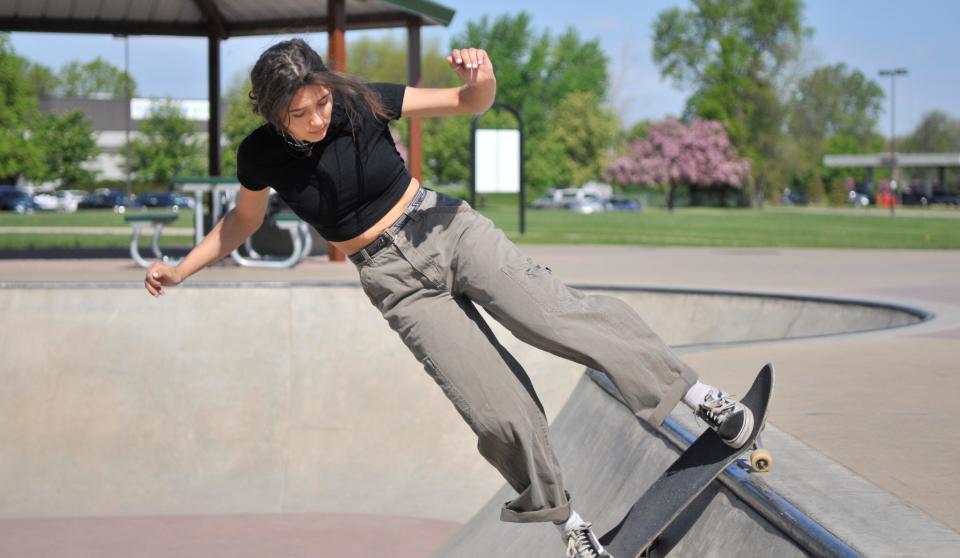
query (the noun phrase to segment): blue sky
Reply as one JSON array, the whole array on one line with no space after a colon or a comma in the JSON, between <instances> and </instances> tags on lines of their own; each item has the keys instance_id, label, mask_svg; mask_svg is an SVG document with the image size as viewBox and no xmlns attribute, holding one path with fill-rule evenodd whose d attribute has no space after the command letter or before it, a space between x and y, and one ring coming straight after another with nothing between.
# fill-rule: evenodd
<instances>
[{"instance_id":1,"label":"blue sky","mask_svg":"<svg viewBox=\"0 0 960 558\"><path fill-rule=\"evenodd\" d=\"M889 79L876 75L880 68L907 67L910 75L897 78L896 133L911 131L926 112L938 109L960 119L960 64L956 63L954 37L960 17L960 0L807 0L803 23L815 30L799 66L802 70L842 62L865 73L889 92ZM442 47L471 20L524 10L532 15L533 28L558 32L573 26L584 39L598 38L610 58L611 104L626 125L645 118L657 119L681 112L688 93L661 79L651 58L652 24L658 13L673 6L688 7L690 2L674 0L593 0L584 14L584 2L535 0L522 2L499 0L466 2L448 0L440 2L458 11L449 28L425 28L424 39L438 38ZM142 95L206 98L206 50L205 39L153 37L130 38L131 71ZM123 67L123 40L109 36L13 33L13 43L19 54L56 69L69 60L90 60L98 55ZM227 39L221 49L224 88L249 68L264 48L277 40L276 36ZM878 131L890 133L889 99L885 101ZM326 34L308 35L319 48L325 48Z\"/></svg>"}]
</instances>

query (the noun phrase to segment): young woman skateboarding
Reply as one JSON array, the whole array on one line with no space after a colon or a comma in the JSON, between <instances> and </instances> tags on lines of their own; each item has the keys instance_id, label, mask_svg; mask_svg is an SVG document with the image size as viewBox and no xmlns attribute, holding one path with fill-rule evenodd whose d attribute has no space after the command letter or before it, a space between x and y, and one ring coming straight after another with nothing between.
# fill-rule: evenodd
<instances>
[{"instance_id":1,"label":"young woman skateboarding","mask_svg":"<svg viewBox=\"0 0 960 558\"><path fill-rule=\"evenodd\" d=\"M502 507L501 520L511 522L553 522L560 529L570 558L608 557L587 523L572 508L549 438L544 413L530 380L517 361L497 341L475 306L479 305L523 342L608 374L637 416L658 427L681 399L733 446L743 445L754 423L749 409L696 379L698 374L675 357L630 306L616 298L584 294L566 286L547 269L524 256L493 223L459 199L423 188L408 172L387 128L392 119L482 113L492 105L497 91L493 65L483 49L454 49L446 60L465 85L457 88L431 89L392 84L368 84L328 69L319 55L300 39L277 43L262 54L251 72L253 110L268 122L245 138L237 153L238 179L242 185L235 206L176 267L156 262L146 272L145 287L155 297L241 245L262 223L271 187L278 192L294 212L345 253L357 267L363 290L478 436L478 449L519 495Z\"/></svg>"}]
</instances>

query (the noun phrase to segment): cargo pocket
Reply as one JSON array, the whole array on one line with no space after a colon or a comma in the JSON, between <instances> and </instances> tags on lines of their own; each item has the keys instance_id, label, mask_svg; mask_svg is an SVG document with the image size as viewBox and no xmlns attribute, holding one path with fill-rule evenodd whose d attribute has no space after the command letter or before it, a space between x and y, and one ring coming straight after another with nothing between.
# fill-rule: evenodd
<instances>
[{"instance_id":1,"label":"cargo pocket","mask_svg":"<svg viewBox=\"0 0 960 558\"><path fill-rule=\"evenodd\" d=\"M397 245L391 245L374 255L371 261L360 265L358 269L361 288L374 306L384 313L412 290L420 287L420 282L415 279L410 279L420 275L413 264L398 249Z\"/></svg>"},{"instance_id":2,"label":"cargo pocket","mask_svg":"<svg viewBox=\"0 0 960 558\"><path fill-rule=\"evenodd\" d=\"M512 263L502 267L501 271L505 274L523 290L535 304L548 313L559 313L576 307L579 302L579 293L565 285L553 276L549 269L536 263L531 258L526 258L525 265Z\"/></svg>"}]
</instances>

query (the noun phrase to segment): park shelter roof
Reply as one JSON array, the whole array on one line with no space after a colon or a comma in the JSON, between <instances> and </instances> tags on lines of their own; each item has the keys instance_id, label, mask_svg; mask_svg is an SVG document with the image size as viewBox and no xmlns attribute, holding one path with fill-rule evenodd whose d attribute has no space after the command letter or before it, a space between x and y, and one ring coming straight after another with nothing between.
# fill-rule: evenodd
<instances>
[{"instance_id":1,"label":"park shelter roof","mask_svg":"<svg viewBox=\"0 0 960 558\"><path fill-rule=\"evenodd\" d=\"M123 35L215 36L223 39L235 36L309 32L328 29L330 21L327 0L0 0L0 30L7 31L79 33L97 33ZM448 25L454 14L454 10L427 0L345 0L346 30L406 27L411 24L426 25Z\"/></svg>"},{"instance_id":2,"label":"park shelter roof","mask_svg":"<svg viewBox=\"0 0 960 558\"><path fill-rule=\"evenodd\" d=\"M891 166L891 154L888 152L875 154L825 155L823 159L824 165L829 168L866 168L887 167ZM902 167L960 167L960 153L896 153L896 163Z\"/></svg>"}]
</instances>

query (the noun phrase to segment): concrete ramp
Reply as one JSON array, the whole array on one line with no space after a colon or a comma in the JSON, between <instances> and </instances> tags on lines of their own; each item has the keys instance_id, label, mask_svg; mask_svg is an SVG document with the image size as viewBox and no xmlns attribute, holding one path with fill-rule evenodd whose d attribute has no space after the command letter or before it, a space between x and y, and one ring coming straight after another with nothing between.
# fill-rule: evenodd
<instances>
[{"instance_id":1,"label":"concrete ramp","mask_svg":"<svg viewBox=\"0 0 960 558\"><path fill-rule=\"evenodd\" d=\"M585 375L577 385L567 404L552 424L552 439L577 511L594 523L599 534L617 524L636 499L679 454L678 449L664 437L636 419L629 410L589 376ZM712 486L667 530L655 556L775 556L782 558L808 555L797 543L717 482ZM478 558L517 556L528 558L556 558L561 547L558 531L550 525L521 525L499 522L500 505L516 496L508 486L496 494L459 533L433 556L439 557Z\"/></svg>"}]
</instances>

